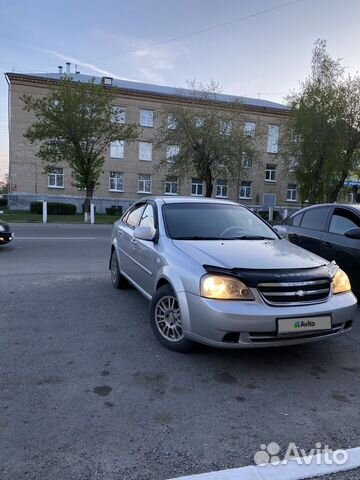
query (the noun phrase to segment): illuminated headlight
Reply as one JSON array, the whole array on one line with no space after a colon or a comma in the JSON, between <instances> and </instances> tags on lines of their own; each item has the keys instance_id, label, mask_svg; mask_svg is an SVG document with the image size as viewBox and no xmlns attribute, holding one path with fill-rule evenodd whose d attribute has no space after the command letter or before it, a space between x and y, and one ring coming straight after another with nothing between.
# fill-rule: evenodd
<instances>
[{"instance_id":1,"label":"illuminated headlight","mask_svg":"<svg viewBox=\"0 0 360 480\"><path fill-rule=\"evenodd\" d=\"M5 229L1 224L0 226L0 232L4 232L5 230Z\"/></svg>"},{"instance_id":2,"label":"illuminated headlight","mask_svg":"<svg viewBox=\"0 0 360 480\"><path fill-rule=\"evenodd\" d=\"M332 293L335 294L344 293L350 291L351 291L351 285L349 279L347 275L343 270L339 269L338 269L332 281L331 287L332 289Z\"/></svg>"},{"instance_id":3,"label":"illuminated headlight","mask_svg":"<svg viewBox=\"0 0 360 480\"><path fill-rule=\"evenodd\" d=\"M201 278L200 292L203 297L214 299L229 300L254 300L254 296L246 285L239 280L232 277L212 274L208 274Z\"/></svg>"}]
</instances>

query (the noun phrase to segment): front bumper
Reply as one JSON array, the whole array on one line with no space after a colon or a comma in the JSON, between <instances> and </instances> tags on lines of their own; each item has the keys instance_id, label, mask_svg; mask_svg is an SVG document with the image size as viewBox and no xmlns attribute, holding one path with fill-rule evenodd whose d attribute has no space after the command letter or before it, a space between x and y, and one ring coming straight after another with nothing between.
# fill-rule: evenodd
<instances>
[{"instance_id":1,"label":"front bumper","mask_svg":"<svg viewBox=\"0 0 360 480\"><path fill-rule=\"evenodd\" d=\"M247 348L291 345L309 342L337 336L351 329L357 310L357 300L351 292L337 295L331 295L326 302L310 305L284 306L270 306L261 300L249 302L210 300L187 292L179 292L178 296L182 311L183 327L185 336L199 342L218 347L233 348ZM284 334L277 334L277 323L278 319L321 316L330 314L332 321L332 330Z\"/></svg>"},{"instance_id":2,"label":"front bumper","mask_svg":"<svg viewBox=\"0 0 360 480\"><path fill-rule=\"evenodd\" d=\"M12 241L14 237L14 234L11 232L4 232L0 231L0 245L8 243Z\"/></svg>"}]
</instances>

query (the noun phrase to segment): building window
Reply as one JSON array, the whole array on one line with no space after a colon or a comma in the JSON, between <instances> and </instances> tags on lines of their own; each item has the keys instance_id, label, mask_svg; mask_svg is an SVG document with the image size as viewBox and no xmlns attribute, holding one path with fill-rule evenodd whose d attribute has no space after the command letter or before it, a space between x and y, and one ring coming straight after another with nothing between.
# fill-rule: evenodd
<instances>
[{"instance_id":1,"label":"building window","mask_svg":"<svg viewBox=\"0 0 360 480\"><path fill-rule=\"evenodd\" d=\"M124 187L123 174L118 172L110 172L109 179L109 190L112 191L117 191L121 192L124 191Z\"/></svg>"},{"instance_id":2,"label":"building window","mask_svg":"<svg viewBox=\"0 0 360 480\"><path fill-rule=\"evenodd\" d=\"M177 127L177 122L174 115L172 114L168 114L167 121L167 128L170 129L175 130Z\"/></svg>"},{"instance_id":3,"label":"building window","mask_svg":"<svg viewBox=\"0 0 360 480\"><path fill-rule=\"evenodd\" d=\"M154 112L151 110L140 110L140 125L146 127L153 127L153 122Z\"/></svg>"},{"instance_id":4,"label":"building window","mask_svg":"<svg viewBox=\"0 0 360 480\"><path fill-rule=\"evenodd\" d=\"M240 187L239 198L244 199L251 199L252 197L252 182L250 181L241 181Z\"/></svg>"},{"instance_id":5,"label":"building window","mask_svg":"<svg viewBox=\"0 0 360 480\"><path fill-rule=\"evenodd\" d=\"M265 176L265 180L269 182L275 182L276 180L276 165L270 164L266 164Z\"/></svg>"},{"instance_id":6,"label":"building window","mask_svg":"<svg viewBox=\"0 0 360 480\"><path fill-rule=\"evenodd\" d=\"M180 151L180 147L177 145L168 145L166 151L166 159L167 163L174 163L176 157L179 153Z\"/></svg>"},{"instance_id":7,"label":"building window","mask_svg":"<svg viewBox=\"0 0 360 480\"><path fill-rule=\"evenodd\" d=\"M228 184L227 180L217 180L216 185L216 197L227 197L228 195Z\"/></svg>"},{"instance_id":8,"label":"building window","mask_svg":"<svg viewBox=\"0 0 360 480\"><path fill-rule=\"evenodd\" d=\"M125 122L125 110L123 107L117 106L113 106L112 109L111 121L114 123L124 124Z\"/></svg>"},{"instance_id":9,"label":"building window","mask_svg":"<svg viewBox=\"0 0 360 480\"><path fill-rule=\"evenodd\" d=\"M289 173L294 173L296 170L299 164L299 160L300 160L299 156L290 156L288 160L288 169Z\"/></svg>"},{"instance_id":10,"label":"building window","mask_svg":"<svg viewBox=\"0 0 360 480\"><path fill-rule=\"evenodd\" d=\"M256 128L256 123L254 122L245 122L244 125L244 135L247 137L253 137L255 136Z\"/></svg>"},{"instance_id":11,"label":"building window","mask_svg":"<svg viewBox=\"0 0 360 480\"><path fill-rule=\"evenodd\" d=\"M232 121L230 120L220 120L220 134L225 135L231 135L232 129Z\"/></svg>"},{"instance_id":12,"label":"building window","mask_svg":"<svg viewBox=\"0 0 360 480\"><path fill-rule=\"evenodd\" d=\"M152 161L152 143L150 142L139 142L139 160L148 161Z\"/></svg>"},{"instance_id":13,"label":"building window","mask_svg":"<svg viewBox=\"0 0 360 480\"><path fill-rule=\"evenodd\" d=\"M110 157L113 158L123 159L124 157L124 141L115 141L110 143Z\"/></svg>"},{"instance_id":14,"label":"building window","mask_svg":"<svg viewBox=\"0 0 360 480\"><path fill-rule=\"evenodd\" d=\"M288 184L287 189L287 195L286 200L296 202L297 200L297 185L295 184Z\"/></svg>"},{"instance_id":15,"label":"building window","mask_svg":"<svg viewBox=\"0 0 360 480\"><path fill-rule=\"evenodd\" d=\"M203 117L195 117L195 126L196 128L200 128L204 127L205 121Z\"/></svg>"},{"instance_id":16,"label":"building window","mask_svg":"<svg viewBox=\"0 0 360 480\"><path fill-rule=\"evenodd\" d=\"M279 132L279 126L273 125L269 125L268 127L268 131L267 152L270 153L274 153L274 154L278 153Z\"/></svg>"},{"instance_id":17,"label":"building window","mask_svg":"<svg viewBox=\"0 0 360 480\"><path fill-rule=\"evenodd\" d=\"M138 180L138 193L151 193L151 175L149 174L140 174Z\"/></svg>"},{"instance_id":18,"label":"building window","mask_svg":"<svg viewBox=\"0 0 360 480\"><path fill-rule=\"evenodd\" d=\"M192 178L191 195L198 196L203 196L203 183L200 179L194 178Z\"/></svg>"},{"instance_id":19,"label":"building window","mask_svg":"<svg viewBox=\"0 0 360 480\"><path fill-rule=\"evenodd\" d=\"M252 158L247 154L248 153L243 152L242 157L242 167L246 169L252 168L253 164Z\"/></svg>"},{"instance_id":20,"label":"building window","mask_svg":"<svg viewBox=\"0 0 360 480\"><path fill-rule=\"evenodd\" d=\"M177 195L178 193L178 179L175 177L166 177L165 186L165 194L172 195Z\"/></svg>"},{"instance_id":21,"label":"building window","mask_svg":"<svg viewBox=\"0 0 360 480\"><path fill-rule=\"evenodd\" d=\"M64 188L64 177L63 168L53 168L49 174L48 175L48 187L51 188Z\"/></svg>"}]
</instances>

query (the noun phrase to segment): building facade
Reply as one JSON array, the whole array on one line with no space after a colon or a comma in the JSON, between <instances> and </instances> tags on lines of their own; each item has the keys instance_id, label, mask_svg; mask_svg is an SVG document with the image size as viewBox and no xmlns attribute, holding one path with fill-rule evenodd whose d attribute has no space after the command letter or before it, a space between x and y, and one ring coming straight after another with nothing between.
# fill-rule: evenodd
<instances>
[{"instance_id":1,"label":"building facade","mask_svg":"<svg viewBox=\"0 0 360 480\"><path fill-rule=\"evenodd\" d=\"M185 95L179 96L177 89L103 77L95 80L108 88L115 88L117 94L115 107L118 113L118 121L136 123L141 127L141 136L135 143L113 142L108 149L102 175L95 193L98 211L104 210L105 206L121 205L125 207L143 195L191 195L200 197L205 194L205 186L199 179L192 176L181 180L156 168L164 154L170 159L175 152L171 145L164 151L153 148L157 130L160 126L160 112L164 106L191 101ZM212 196L231 199L248 205L266 209L269 205L299 208L297 186L291 178L291 172L286 171L281 156L280 146L281 129L290 112L284 105L260 99L240 98L244 108L244 128L247 135L253 136L258 154L256 162L249 158L243 160L244 178L235 182L225 178L216 178ZM19 197L26 194L27 198L43 196L60 201L71 201L79 206L84 194L72 185L71 172L67 166L60 164L49 174L44 174L41 161L36 155L37 147L24 138L24 133L34 120L33 113L24 111L21 97L25 94L35 97L47 95L50 86L62 79L62 72L52 74L28 74L6 73L9 87L9 176L10 192ZM77 72L72 75L74 82L88 82L92 77ZM218 95L220 102L232 102L237 98L226 95ZM263 134L259 134L260 124Z\"/></svg>"}]
</instances>

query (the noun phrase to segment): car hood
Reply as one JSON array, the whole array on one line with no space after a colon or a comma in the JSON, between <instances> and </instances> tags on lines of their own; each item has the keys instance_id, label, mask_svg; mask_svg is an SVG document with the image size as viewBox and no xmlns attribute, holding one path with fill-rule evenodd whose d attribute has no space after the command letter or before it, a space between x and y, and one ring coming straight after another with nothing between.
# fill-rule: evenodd
<instances>
[{"instance_id":1,"label":"car hood","mask_svg":"<svg viewBox=\"0 0 360 480\"><path fill-rule=\"evenodd\" d=\"M197 262L202 265L210 265L230 269L234 268L253 269L288 269L315 268L321 266L327 265L329 262L314 254L295 245L283 239L277 240L227 240L223 241L217 240L173 240L173 243L177 248Z\"/></svg>"}]
</instances>

